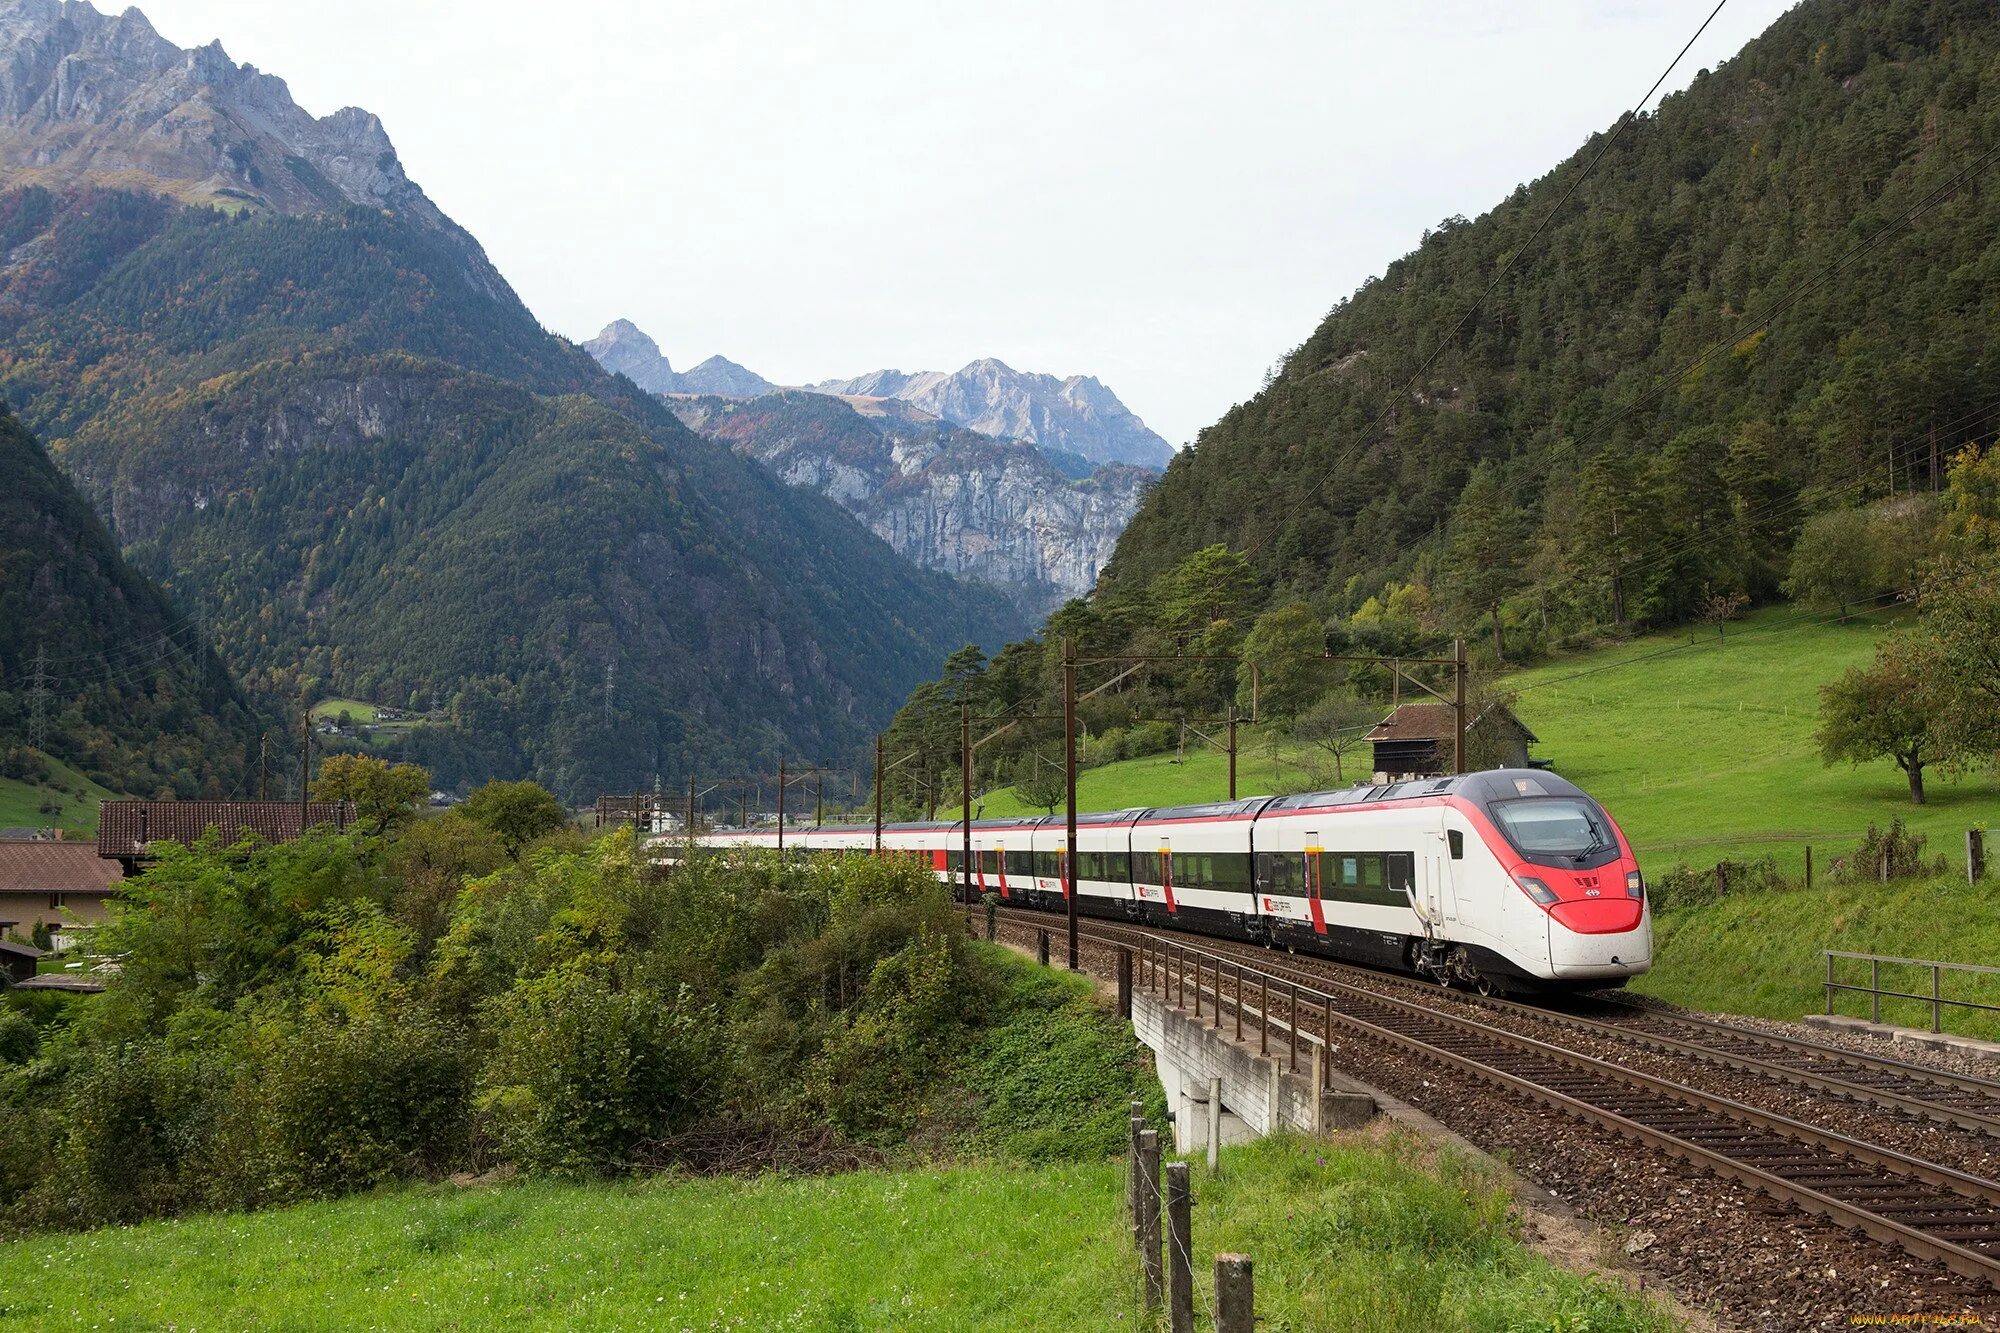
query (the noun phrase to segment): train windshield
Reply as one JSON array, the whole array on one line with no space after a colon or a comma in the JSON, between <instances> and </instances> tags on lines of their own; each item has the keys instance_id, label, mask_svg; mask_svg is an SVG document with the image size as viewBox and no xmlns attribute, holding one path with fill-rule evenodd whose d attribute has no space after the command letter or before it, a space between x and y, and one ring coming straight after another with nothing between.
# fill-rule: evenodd
<instances>
[{"instance_id":1,"label":"train windshield","mask_svg":"<svg viewBox=\"0 0 2000 1333\"><path fill-rule=\"evenodd\" d=\"M1531 859L1554 857L1582 860L1616 847L1604 817L1590 801L1564 797L1546 797L1495 803L1492 810L1504 833L1522 855Z\"/></svg>"}]
</instances>

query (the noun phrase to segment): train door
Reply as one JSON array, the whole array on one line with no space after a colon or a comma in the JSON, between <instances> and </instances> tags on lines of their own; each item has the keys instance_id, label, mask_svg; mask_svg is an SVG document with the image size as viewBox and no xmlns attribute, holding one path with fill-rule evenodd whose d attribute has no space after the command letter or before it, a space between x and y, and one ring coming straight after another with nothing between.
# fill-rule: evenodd
<instances>
[{"instance_id":1,"label":"train door","mask_svg":"<svg viewBox=\"0 0 2000 1333\"><path fill-rule=\"evenodd\" d=\"M1011 897L1007 878L1006 855L1004 844L996 843L996 872L998 877L999 891L1003 900Z\"/></svg>"},{"instance_id":2,"label":"train door","mask_svg":"<svg viewBox=\"0 0 2000 1333\"><path fill-rule=\"evenodd\" d=\"M1170 839L1162 838L1160 844L1160 856L1162 883L1167 909L1170 913L1178 912L1174 888L1174 877Z\"/></svg>"},{"instance_id":3,"label":"train door","mask_svg":"<svg viewBox=\"0 0 2000 1333\"><path fill-rule=\"evenodd\" d=\"M1326 913L1324 905L1325 896L1325 868L1323 864L1323 851L1317 832L1306 832L1305 837L1304 862L1304 891L1309 915L1314 932L1321 935L1327 934Z\"/></svg>"}]
</instances>

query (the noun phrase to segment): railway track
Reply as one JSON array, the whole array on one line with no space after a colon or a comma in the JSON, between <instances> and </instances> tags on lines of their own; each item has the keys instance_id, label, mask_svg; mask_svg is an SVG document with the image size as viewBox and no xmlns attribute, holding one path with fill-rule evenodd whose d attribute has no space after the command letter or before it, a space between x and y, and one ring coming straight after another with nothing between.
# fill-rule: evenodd
<instances>
[{"instance_id":1,"label":"railway track","mask_svg":"<svg viewBox=\"0 0 2000 1333\"><path fill-rule=\"evenodd\" d=\"M1099 946L1132 948L1140 960L1140 982L1183 1005L1190 998L1219 1027L1227 1010L1238 1024L1253 1023L1266 1042L1280 1030L1289 1048L1329 1041L1335 1031L1446 1064L1478 1080L1616 1133L1995 1287L2000 1287L2000 1184L1485 1022L1455 1006L1439 1007L1420 983L1406 983L1425 1000L1337 978L1338 963L1303 967L1295 957L1228 942L1190 943L1184 935L1093 920L1083 934ZM1841 1052L1843 1074L1821 1068L1835 1053L1803 1042L1730 1049L1731 1028L1702 1042L1579 1019L1581 1023L1696 1059L1718 1060L1849 1096L1906 1103L1919 1115L1985 1117L1981 1111L1948 1106L1944 1087L1980 1106L1981 1080L1927 1079L1931 1071ZM1009 920L1046 929L1047 917L1010 911ZM1888 1086L1894 1079L1921 1086L1930 1097ZM1541 1019L1549 1011L1515 1006Z\"/></svg>"}]
</instances>

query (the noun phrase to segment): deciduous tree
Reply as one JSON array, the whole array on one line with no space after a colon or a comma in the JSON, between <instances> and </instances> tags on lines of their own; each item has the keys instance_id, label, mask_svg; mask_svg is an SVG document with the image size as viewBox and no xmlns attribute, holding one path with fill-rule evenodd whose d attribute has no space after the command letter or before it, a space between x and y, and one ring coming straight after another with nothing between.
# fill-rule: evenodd
<instances>
[{"instance_id":1,"label":"deciduous tree","mask_svg":"<svg viewBox=\"0 0 2000 1333\"><path fill-rule=\"evenodd\" d=\"M1823 759L1829 765L1844 761L1857 765L1887 757L1906 773L1913 804L1925 803L1924 770L1950 757L1950 740L1939 734L1934 690L1938 677L1938 663L1932 643L1917 635L1904 633L1884 641L1871 665L1851 669L1821 691L1821 720L1817 735Z\"/></svg>"},{"instance_id":2,"label":"deciduous tree","mask_svg":"<svg viewBox=\"0 0 2000 1333\"><path fill-rule=\"evenodd\" d=\"M394 824L408 818L429 795L431 778L427 769L409 763L393 763L371 756L345 754L328 756L323 762L312 790L313 799L325 802L352 802L360 819L375 833L382 833Z\"/></svg>"}]
</instances>

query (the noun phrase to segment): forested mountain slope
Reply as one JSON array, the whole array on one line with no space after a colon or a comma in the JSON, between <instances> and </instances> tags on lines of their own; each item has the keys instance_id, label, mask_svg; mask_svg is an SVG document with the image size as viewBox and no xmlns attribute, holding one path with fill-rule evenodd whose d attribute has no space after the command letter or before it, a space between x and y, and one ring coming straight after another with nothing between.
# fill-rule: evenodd
<instances>
[{"instance_id":1,"label":"forested mountain slope","mask_svg":"<svg viewBox=\"0 0 2000 1333\"><path fill-rule=\"evenodd\" d=\"M0 321L0 385L107 514L144 568L198 609L252 691L275 702L328 693L447 712L451 726L419 729L410 740L447 781L529 773L573 796L788 754L831 757L866 735L937 656L966 640L995 640L1019 622L1001 599L911 567L827 500L785 487L752 463L690 433L656 401L540 329L518 301L467 281L449 235L368 209L302 217L225 215L122 192L24 190L0 198L0 242L8 245Z\"/></svg>"},{"instance_id":2,"label":"forested mountain slope","mask_svg":"<svg viewBox=\"0 0 2000 1333\"><path fill-rule=\"evenodd\" d=\"M90 506L52 464L43 449L9 414L0 420L0 614L0 776L40 786L50 777L49 757L68 764L102 785L135 793L217 797L243 795L248 765L254 756L256 724L218 659L204 648L200 628L176 613L159 590L127 564ZM39 749L28 748L37 712L43 721Z\"/></svg>"},{"instance_id":3,"label":"forested mountain slope","mask_svg":"<svg viewBox=\"0 0 2000 1333\"><path fill-rule=\"evenodd\" d=\"M1932 483L1932 425L1939 453L1991 433L1981 412L2000 398L2000 170L1980 157L2000 142L2000 10L1984 0L1807 0L1724 65L1625 130L1538 242L1530 236L1603 145L1602 137L1477 220L1447 219L1413 252L1337 306L1268 383L1176 457L1126 533L1101 585L1113 599L1137 597L1194 552L1218 542L1245 553L1267 597L1305 599L1338 618L1394 580L1423 584L1429 607L1453 628L1469 628L1499 600L1527 598L1509 617L1556 626L1687 618L1709 596L1772 591L1802 513ZM1956 191L1871 246L1863 243L1964 172ZM1517 251L1521 259L1482 302L1481 293Z\"/></svg>"}]
</instances>

